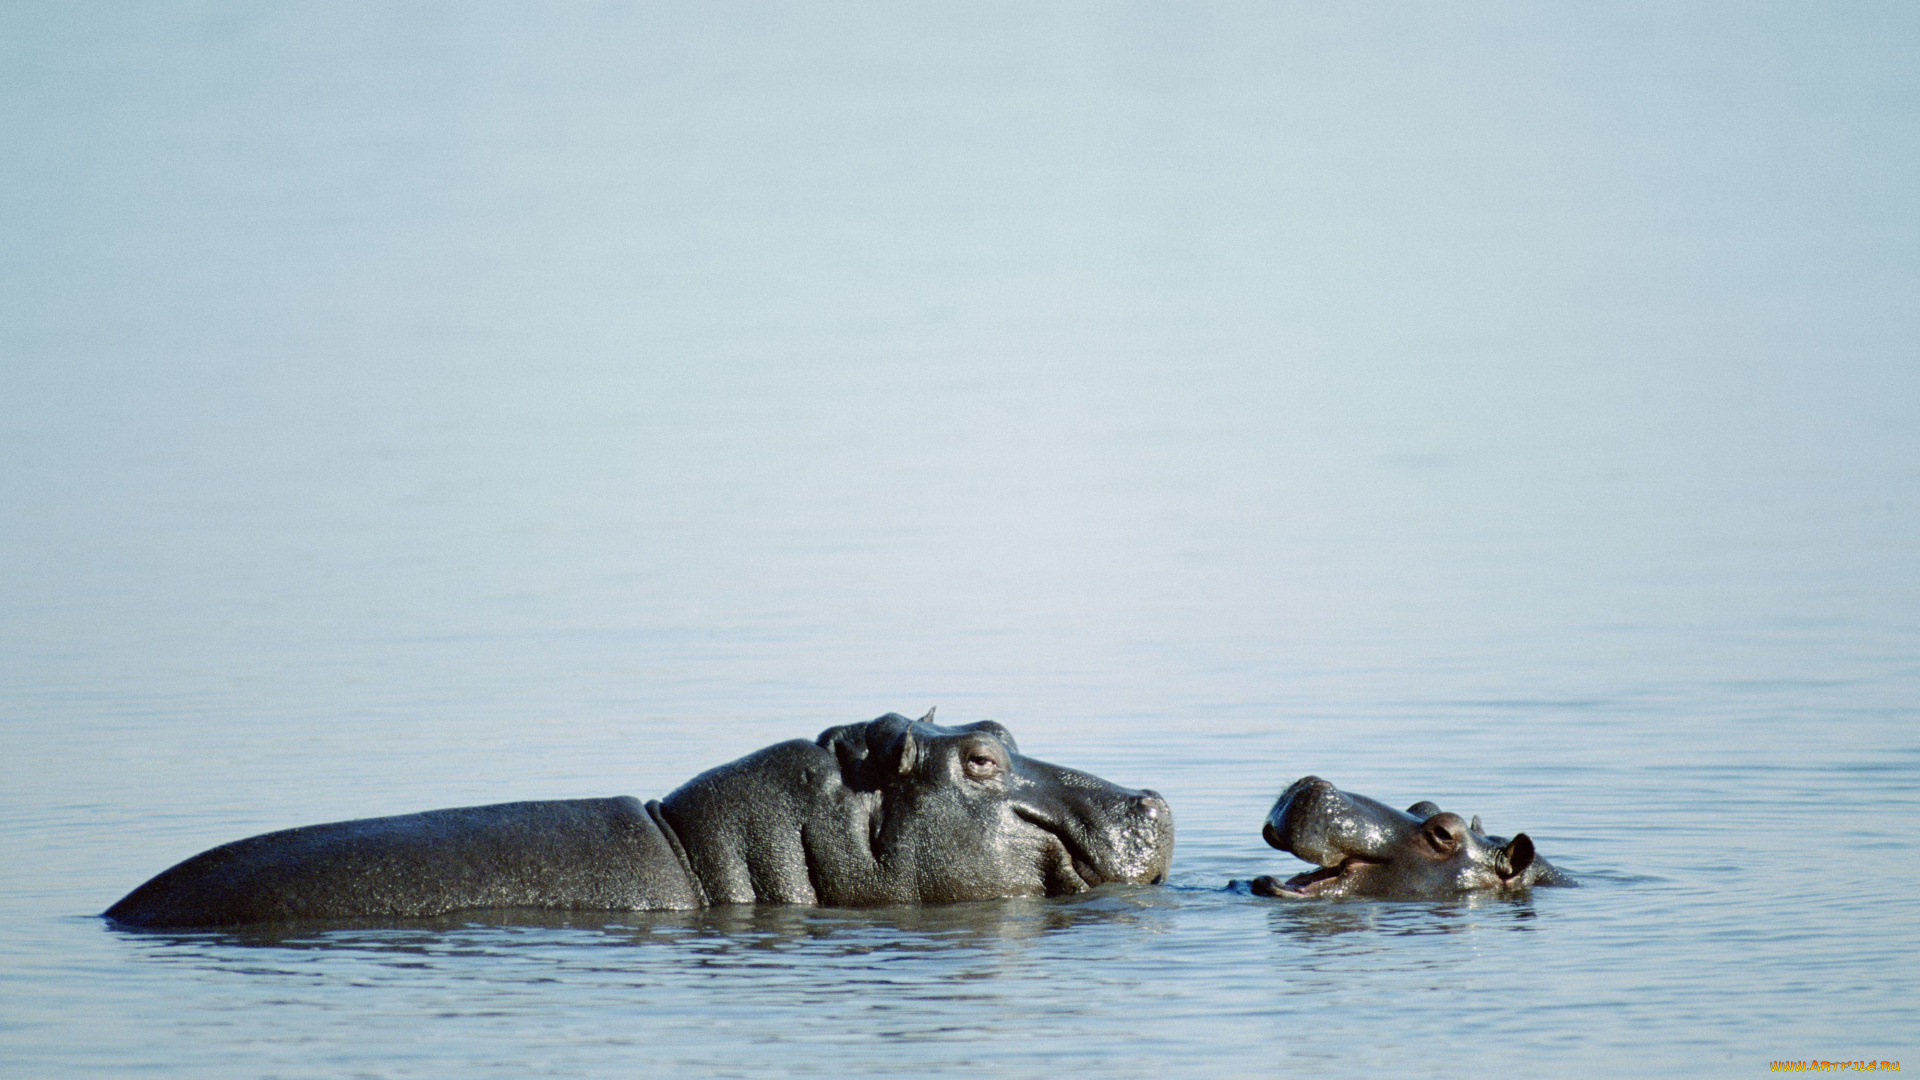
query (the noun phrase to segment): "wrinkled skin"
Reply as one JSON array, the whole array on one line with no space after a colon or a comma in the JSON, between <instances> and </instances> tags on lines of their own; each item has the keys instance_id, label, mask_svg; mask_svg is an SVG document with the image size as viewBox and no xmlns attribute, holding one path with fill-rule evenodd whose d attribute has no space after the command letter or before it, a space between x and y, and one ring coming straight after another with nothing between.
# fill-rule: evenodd
<instances>
[{"instance_id":1,"label":"wrinkled skin","mask_svg":"<svg viewBox=\"0 0 1920 1080\"><path fill-rule=\"evenodd\" d=\"M1266 875L1250 883L1255 894L1291 898L1332 897L1369 897L1393 899L1434 899L1473 893L1513 893L1539 885L1572 885L1572 880L1539 857L1530 838L1522 832L1509 840L1483 833L1478 816L1469 821L1423 801L1401 811L1364 796L1342 792L1329 782L1309 775L1290 786L1271 809L1261 835L1271 845L1321 867L1283 881Z\"/></svg>"},{"instance_id":2,"label":"wrinkled skin","mask_svg":"<svg viewBox=\"0 0 1920 1080\"><path fill-rule=\"evenodd\" d=\"M656 803L622 798L500 804L310 826L240 840L191 857L139 887L104 913L118 924L140 927L208 927L312 919L427 917L467 909L516 907L561 910L667 910L752 902L849 906L916 904L1082 892L1105 882L1159 883L1165 878L1174 842L1171 812L1156 792L1121 788L1090 775L1022 757L1006 728L990 721L955 727L934 725L930 714L920 722L891 713L874 721L829 729L816 740L783 742L702 774Z\"/></svg>"}]
</instances>

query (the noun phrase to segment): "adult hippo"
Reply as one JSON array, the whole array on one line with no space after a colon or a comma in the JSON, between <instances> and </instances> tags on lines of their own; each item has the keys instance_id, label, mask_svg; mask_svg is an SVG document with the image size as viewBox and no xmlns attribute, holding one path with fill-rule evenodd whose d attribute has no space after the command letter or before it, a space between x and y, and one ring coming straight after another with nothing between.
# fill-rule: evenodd
<instances>
[{"instance_id":1,"label":"adult hippo","mask_svg":"<svg viewBox=\"0 0 1920 1080\"><path fill-rule=\"evenodd\" d=\"M918 904L1081 892L1105 882L1159 883L1165 878L1173 846L1172 814L1157 792L1121 788L1094 776L1023 757L1007 729L992 721L950 727L934 725L931 714L917 722L893 713L865 723L830 728L815 739L783 742L703 773L661 800L642 804L632 797L511 803L333 823L269 833L213 848L162 872L108 909L106 918L134 927L209 927L308 919L425 917L474 908L522 907L567 910L664 910L747 903L854 906Z\"/></svg>"},{"instance_id":2,"label":"adult hippo","mask_svg":"<svg viewBox=\"0 0 1920 1080\"><path fill-rule=\"evenodd\" d=\"M1264 875L1250 883L1254 894L1279 897L1370 897L1400 899L1432 899L1479 892L1513 892L1539 885L1572 885L1572 880L1538 856L1530 838L1522 832L1510 840L1484 834L1478 816L1469 822L1425 800L1401 811L1364 796L1343 792L1327 781L1311 775L1295 782L1280 797L1268 816L1261 835L1270 844L1321 867L1283 881Z\"/></svg>"}]
</instances>

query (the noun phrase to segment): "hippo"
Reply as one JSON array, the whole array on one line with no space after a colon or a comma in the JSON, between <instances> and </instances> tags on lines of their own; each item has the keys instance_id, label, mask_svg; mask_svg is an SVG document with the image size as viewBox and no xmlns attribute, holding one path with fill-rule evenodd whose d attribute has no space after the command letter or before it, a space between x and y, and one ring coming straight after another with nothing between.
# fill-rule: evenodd
<instances>
[{"instance_id":1,"label":"hippo","mask_svg":"<svg viewBox=\"0 0 1920 1080\"><path fill-rule=\"evenodd\" d=\"M314 825L241 839L188 858L138 887L103 914L116 925L146 928L204 928L302 920L416 918L487 907L581 911L670 910L753 903L863 907L1081 893L1107 882L1162 883L1175 842L1171 810L1157 792L1123 788L1091 775L1021 756L1009 730L994 721L940 727L930 712L918 722L896 714L826 730L817 739L782 742L701 774L662 799L643 804L633 797L508 803Z\"/></svg>"},{"instance_id":2,"label":"hippo","mask_svg":"<svg viewBox=\"0 0 1920 1080\"><path fill-rule=\"evenodd\" d=\"M1538 885L1573 885L1573 880L1538 856L1530 838L1522 832L1510 840L1485 834L1477 815L1469 822L1424 800L1401 811L1364 796L1344 792L1320 777L1306 776L1287 788L1269 813L1261 835L1271 846L1294 854L1321 867L1283 881L1267 875L1250 882L1254 894L1286 898L1365 897L1396 899L1434 899L1473 893L1513 893Z\"/></svg>"}]
</instances>

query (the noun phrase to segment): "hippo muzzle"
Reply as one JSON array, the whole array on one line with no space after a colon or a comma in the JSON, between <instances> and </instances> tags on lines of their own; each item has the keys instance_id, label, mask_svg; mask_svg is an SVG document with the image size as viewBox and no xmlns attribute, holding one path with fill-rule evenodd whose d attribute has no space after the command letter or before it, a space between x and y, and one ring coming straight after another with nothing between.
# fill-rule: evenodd
<instances>
[{"instance_id":1,"label":"hippo muzzle","mask_svg":"<svg viewBox=\"0 0 1920 1080\"><path fill-rule=\"evenodd\" d=\"M1082 892L1104 883L1160 884L1166 880L1173 844L1173 822L1170 808L1158 793L1150 789L1133 790L1118 787L1088 774L1018 756L1005 792L1012 817L1049 836L1058 849L1049 848L1051 875L1046 890L1049 895Z\"/></svg>"},{"instance_id":2,"label":"hippo muzzle","mask_svg":"<svg viewBox=\"0 0 1920 1080\"><path fill-rule=\"evenodd\" d=\"M1479 892L1513 892L1539 885L1567 885L1573 881L1537 855L1532 841L1524 832L1509 839L1484 834L1477 816L1471 822L1423 801L1402 811L1362 795L1345 792L1319 777L1307 776L1287 787L1270 812L1261 832L1267 843L1319 866L1284 881L1266 875L1252 881L1252 890L1259 895L1296 898L1322 897L1435 898Z\"/></svg>"}]
</instances>

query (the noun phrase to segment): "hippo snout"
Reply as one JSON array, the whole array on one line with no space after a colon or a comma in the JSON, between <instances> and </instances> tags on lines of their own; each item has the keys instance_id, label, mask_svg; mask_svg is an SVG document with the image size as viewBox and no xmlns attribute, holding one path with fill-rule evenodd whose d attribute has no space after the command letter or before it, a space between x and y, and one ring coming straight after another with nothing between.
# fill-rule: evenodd
<instances>
[{"instance_id":1,"label":"hippo snout","mask_svg":"<svg viewBox=\"0 0 1920 1080\"><path fill-rule=\"evenodd\" d=\"M1163 883L1169 870L1174 842L1174 826L1171 808L1160 794L1150 789L1141 789L1128 799L1128 820L1123 828L1124 837L1115 845L1113 870L1110 880L1149 884Z\"/></svg>"},{"instance_id":2,"label":"hippo snout","mask_svg":"<svg viewBox=\"0 0 1920 1080\"><path fill-rule=\"evenodd\" d=\"M1281 850L1286 850L1286 844L1282 835L1271 820L1263 824L1261 833L1263 840L1272 847Z\"/></svg>"},{"instance_id":3,"label":"hippo snout","mask_svg":"<svg viewBox=\"0 0 1920 1080\"><path fill-rule=\"evenodd\" d=\"M1261 832L1268 845L1322 865L1335 865L1350 854L1372 855L1383 846L1383 816L1391 810L1367 799L1348 795L1330 782L1316 776L1306 776L1290 785L1271 808Z\"/></svg>"},{"instance_id":4,"label":"hippo snout","mask_svg":"<svg viewBox=\"0 0 1920 1080\"><path fill-rule=\"evenodd\" d=\"M1316 776L1309 775L1296 781L1284 790L1268 814L1262 829L1262 838L1271 846L1280 850L1293 851L1290 830L1297 802L1302 804L1302 809L1312 810L1304 804L1322 802L1329 793L1339 794L1333 784Z\"/></svg>"}]
</instances>

